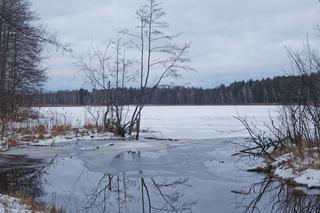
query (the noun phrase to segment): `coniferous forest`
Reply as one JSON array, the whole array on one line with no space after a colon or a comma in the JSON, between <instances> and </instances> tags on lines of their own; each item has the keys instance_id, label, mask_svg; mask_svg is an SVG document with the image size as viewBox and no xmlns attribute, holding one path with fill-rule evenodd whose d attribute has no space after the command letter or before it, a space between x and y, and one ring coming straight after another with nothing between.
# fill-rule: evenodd
<instances>
[{"instance_id":1,"label":"coniferous forest","mask_svg":"<svg viewBox=\"0 0 320 213\"><path fill-rule=\"evenodd\" d=\"M237 81L227 86L223 84L215 88L211 89L188 87L168 87L168 86L156 88L157 89L149 88L147 89L150 94L152 90L152 96L145 96L145 103L151 105L222 105L245 104L284 104L292 102L294 99L295 95L299 93L301 81L301 76L282 76L280 77L268 78L261 80ZM135 104L138 102L139 90L135 88L120 88L122 89L100 90L95 90L89 91L84 89L69 91L63 91L40 93L34 96L34 105L103 105L103 102L108 93L113 93L119 98L122 104ZM312 74L311 78L315 79L319 77L317 74Z\"/></svg>"}]
</instances>

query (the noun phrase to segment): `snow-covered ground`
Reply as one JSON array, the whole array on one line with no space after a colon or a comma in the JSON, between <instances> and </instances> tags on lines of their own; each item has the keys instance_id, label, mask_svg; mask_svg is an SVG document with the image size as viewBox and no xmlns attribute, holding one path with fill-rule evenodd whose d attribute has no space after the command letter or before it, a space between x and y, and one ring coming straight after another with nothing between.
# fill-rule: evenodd
<instances>
[{"instance_id":1,"label":"snow-covered ground","mask_svg":"<svg viewBox=\"0 0 320 213\"><path fill-rule=\"evenodd\" d=\"M18 199L10 196L4 195L0 195L0 213L32 213L32 212L28 206L24 204Z\"/></svg>"},{"instance_id":2,"label":"snow-covered ground","mask_svg":"<svg viewBox=\"0 0 320 213\"><path fill-rule=\"evenodd\" d=\"M306 186L309 188L320 188L320 163L318 153L314 153L318 156L311 157L306 155L303 159L293 155L292 153L288 153L281 156L277 158L273 165L275 168L274 174L278 177L287 180L291 180L296 184Z\"/></svg>"}]
</instances>

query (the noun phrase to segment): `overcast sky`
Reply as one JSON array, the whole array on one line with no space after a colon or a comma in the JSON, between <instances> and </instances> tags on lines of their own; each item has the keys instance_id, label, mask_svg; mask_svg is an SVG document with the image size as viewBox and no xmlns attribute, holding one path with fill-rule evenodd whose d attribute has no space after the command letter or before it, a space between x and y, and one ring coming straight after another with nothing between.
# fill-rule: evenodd
<instances>
[{"instance_id":1,"label":"overcast sky","mask_svg":"<svg viewBox=\"0 0 320 213\"><path fill-rule=\"evenodd\" d=\"M297 48L302 46L308 35L310 42L319 47L318 36L314 29L320 19L320 3L316 0L183 0L163 0L163 5L167 13L166 19L170 24L170 30L174 33L183 32L181 40L193 42L190 54L193 65L199 71L196 73L188 73L181 79L173 82L178 85L187 85L207 87L214 87L222 83L227 84L236 80L246 80L250 78L258 79L276 75L283 75L288 63L285 46ZM110 38L115 36L118 31L124 28L130 28L135 26L135 11L145 0L32 0L33 7L49 30L57 32L60 39L73 45L75 57L85 53L92 40L98 44L102 44ZM77 89L81 87L83 80L79 75L77 68L74 64L75 59L68 55L61 55L52 50L44 52L48 58L44 64L48 69L49 78L46 89L50 90L69 89Z\"/></svg>"}]
</instances>

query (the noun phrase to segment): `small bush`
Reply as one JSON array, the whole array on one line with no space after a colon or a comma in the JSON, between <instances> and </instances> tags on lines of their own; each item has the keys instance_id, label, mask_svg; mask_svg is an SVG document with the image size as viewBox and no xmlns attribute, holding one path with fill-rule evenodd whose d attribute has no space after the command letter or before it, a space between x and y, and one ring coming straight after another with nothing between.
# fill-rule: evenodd
<instances>
[{"instance_id":1,"label":"small bush","mask_svg":"<svg viewBox=\"0 0 320 213\"><path fill-rule=\"evenodd\" d=\"M33 134L32 130L28 128L20 128L16 129L16 132L23 135L28 135Z\"/></svg>"},{"instance_id":2,"label":"small bush","mask_svg":"<svg viewBox=\"0 0 320 213\"><path fill-rule=\"evenodd\" d=\"M72 130L73 129L69 126L59 125L61 126L57 126L53 128L52 132L52 136L55 137L60 135L64 135L68 132Z\"/></svg>"},{"instance_id":3,"label":"small bush","mask_svg":"<svg viewBox=\"0 0 320 213\"><path fill-rule=\"evenodd\" d=\"M12 116L12 120L16 122L23 122L29 119L31 120L35 120L39 118L39 114L35 111L30 109L26 110L20 111L14 113Z\"/></svg>"},{"instance_id":4,"label":"small bush","mask_svg":"<svg viewBox=\"0 0 320 213\"><path fill-rule=\"evenodd\" d=\"M37 141L37 137L34 135L26 135L22 137L21 140L25 142L36 142Z\"/></svg>"},{"instance_id":5,"label":"small bush","mask_svg":"<svg viewBox=\"0 0 320 213\"><path fill-rule=\"evenodd\" d=\"M38 125L40 126L36 126L34 129L34 132L35 134L44 135L47 133L46 127L43 125Z\"/></svg>"},{"instance_id":6,"label":"small bush","mask_svg":"<svg viewBox=\"0 0 320 213\"><path fill-rule=\"evenodd\" d=\"M13 148L18 146L18 144L16 140L11 138L9 139L8 139L7 143L9 148Z\"/></svg>"},{"instance_id":7,"label":"small bush","mask_svg":"<svg viewBox=\"0 0 320 213\"><path fill-rule=\"evenodd\" d=\"M91 124L92 123L88 123L86 124L85 124L83 128L89 130L94 130L95 129L95 125Z\"/></svg>"}]
</instances>

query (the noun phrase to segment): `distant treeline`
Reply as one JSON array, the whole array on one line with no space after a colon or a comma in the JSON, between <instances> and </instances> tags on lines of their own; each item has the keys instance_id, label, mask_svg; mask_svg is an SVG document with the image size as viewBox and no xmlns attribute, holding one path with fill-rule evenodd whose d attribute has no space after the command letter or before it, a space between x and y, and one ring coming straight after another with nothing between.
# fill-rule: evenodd
<instances>
[{"instance_id":1,"label":"distant treeline","mask_svg":"<svg viewBox=\"0 0 320 213\"><path fill-rule=\"evenodd\" d=\"M238 81L226 86L222 84L218 87L211 89L196 88L174 87L161 87L154 90L150 88L145 91L150 94L145 99L145 104L164 105L222 105L245 104L272 104L287 103L293 100L297 93L301 80L302 76L285 76L281 77L269 78L261 80ZM51 92L38 94L34 96L34 105L101 105L106 103L108 93L119 97L120 104L138 104L139 90L134 88L124 88L126 89L110 90L96 90L90 91L82 89L71 91L65 91Z\"/></svg>"}]
</instances>

